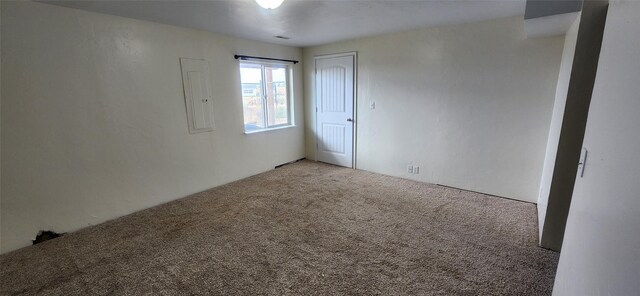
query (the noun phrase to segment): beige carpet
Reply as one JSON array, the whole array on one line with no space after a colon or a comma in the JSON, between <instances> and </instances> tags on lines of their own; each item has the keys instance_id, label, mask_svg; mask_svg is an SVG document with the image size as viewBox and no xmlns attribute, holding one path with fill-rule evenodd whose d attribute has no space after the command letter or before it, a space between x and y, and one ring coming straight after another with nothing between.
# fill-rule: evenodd
<instances>
[{"instance_id":1,"label":"beige carpet","mask_svg":"<svg viewBox=\"0 0 640 296\"><path fill-rule=\"evenodd\" d=\"M559 254L537 247L536 205L307 161L303 161L92 227L49 241L0 256L0 294L105 295L184 295L194 294L240 295L550 295Z\"/></svg>"}]
</instances>

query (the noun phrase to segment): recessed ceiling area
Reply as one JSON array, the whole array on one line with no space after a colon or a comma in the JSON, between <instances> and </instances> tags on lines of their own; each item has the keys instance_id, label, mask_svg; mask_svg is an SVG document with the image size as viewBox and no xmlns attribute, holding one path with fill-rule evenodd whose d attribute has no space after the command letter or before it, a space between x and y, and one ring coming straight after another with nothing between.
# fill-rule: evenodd
<instances>
[{"instance_id":1,"label":"recessed ceiling area","mask_svg":"<svg viewBox=\"0 0 640 296\"><path fill-rule=\"evenodd\" d=\"M398 0L376 1L317 1L285 0L281 6L274 10L263 9L254 0L223 0L221 1L43 1L51 4L108 14L209 31L254 40L299 47L312 46L350 39L387 33L398 32L425 27L457 24L512 16L523 15L525 10L525 0L501 1L472 0L424 1L406 1ZM291 39L274 38L274 36L285 36Z\"/></svg>"}]
</instances>

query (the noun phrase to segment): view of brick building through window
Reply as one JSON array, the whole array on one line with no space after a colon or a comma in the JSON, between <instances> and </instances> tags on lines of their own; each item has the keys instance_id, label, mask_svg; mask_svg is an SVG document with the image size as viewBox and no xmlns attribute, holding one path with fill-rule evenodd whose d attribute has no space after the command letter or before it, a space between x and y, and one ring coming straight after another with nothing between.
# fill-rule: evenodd
<instances>
[{"instance_id":1,"label":"view of brick building through window","mask_svg":"<svg viewBox=\"0 0 640 296\"><path fill-rule=\"evenodd\" d=\"M240 67L242 90L242 96L245 131L253 131L289 125L291 121L289 102L287 77L289 68L285 65L279 65L256 63L241 63Z\"/></svg>"}]
</instances>

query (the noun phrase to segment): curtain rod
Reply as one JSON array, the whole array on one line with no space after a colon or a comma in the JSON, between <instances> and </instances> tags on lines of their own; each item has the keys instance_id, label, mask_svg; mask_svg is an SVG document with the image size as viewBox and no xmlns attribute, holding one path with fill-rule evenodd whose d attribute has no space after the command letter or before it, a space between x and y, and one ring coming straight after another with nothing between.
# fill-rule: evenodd
<instances>
[{"instance_id":1,"label":"curtain rod","mask_svg":"<svg viewBox=\"0 0 640 296\"><path fill-rule=\"evenodd\" d=\"M234 55L234 58L237 59L243 60L252 59L259 59L264 60L277 61L290 62L294 64L296 64L300 61L295 60L279 59L275 58L261 57L254 56L240 55Z\"/></svg>"}]
</instances>

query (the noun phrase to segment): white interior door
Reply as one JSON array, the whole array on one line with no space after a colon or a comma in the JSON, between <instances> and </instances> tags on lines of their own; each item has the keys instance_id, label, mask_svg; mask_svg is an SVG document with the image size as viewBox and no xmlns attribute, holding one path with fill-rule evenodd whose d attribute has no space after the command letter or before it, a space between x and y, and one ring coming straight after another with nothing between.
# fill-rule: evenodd
<instances>
[{"instance_id":1,"label":"white interior door","mask_svg":"<svg viewBox=\"0 0 640 296\"><path fill-rule=\"evenodd\" d=\"M315 59L315 80L316 102L317 160L324 162L347 167L353 167L354 101L354 70L355 54L343 55L345 56L320 57Z\"/></svg>"}]
</instances>

